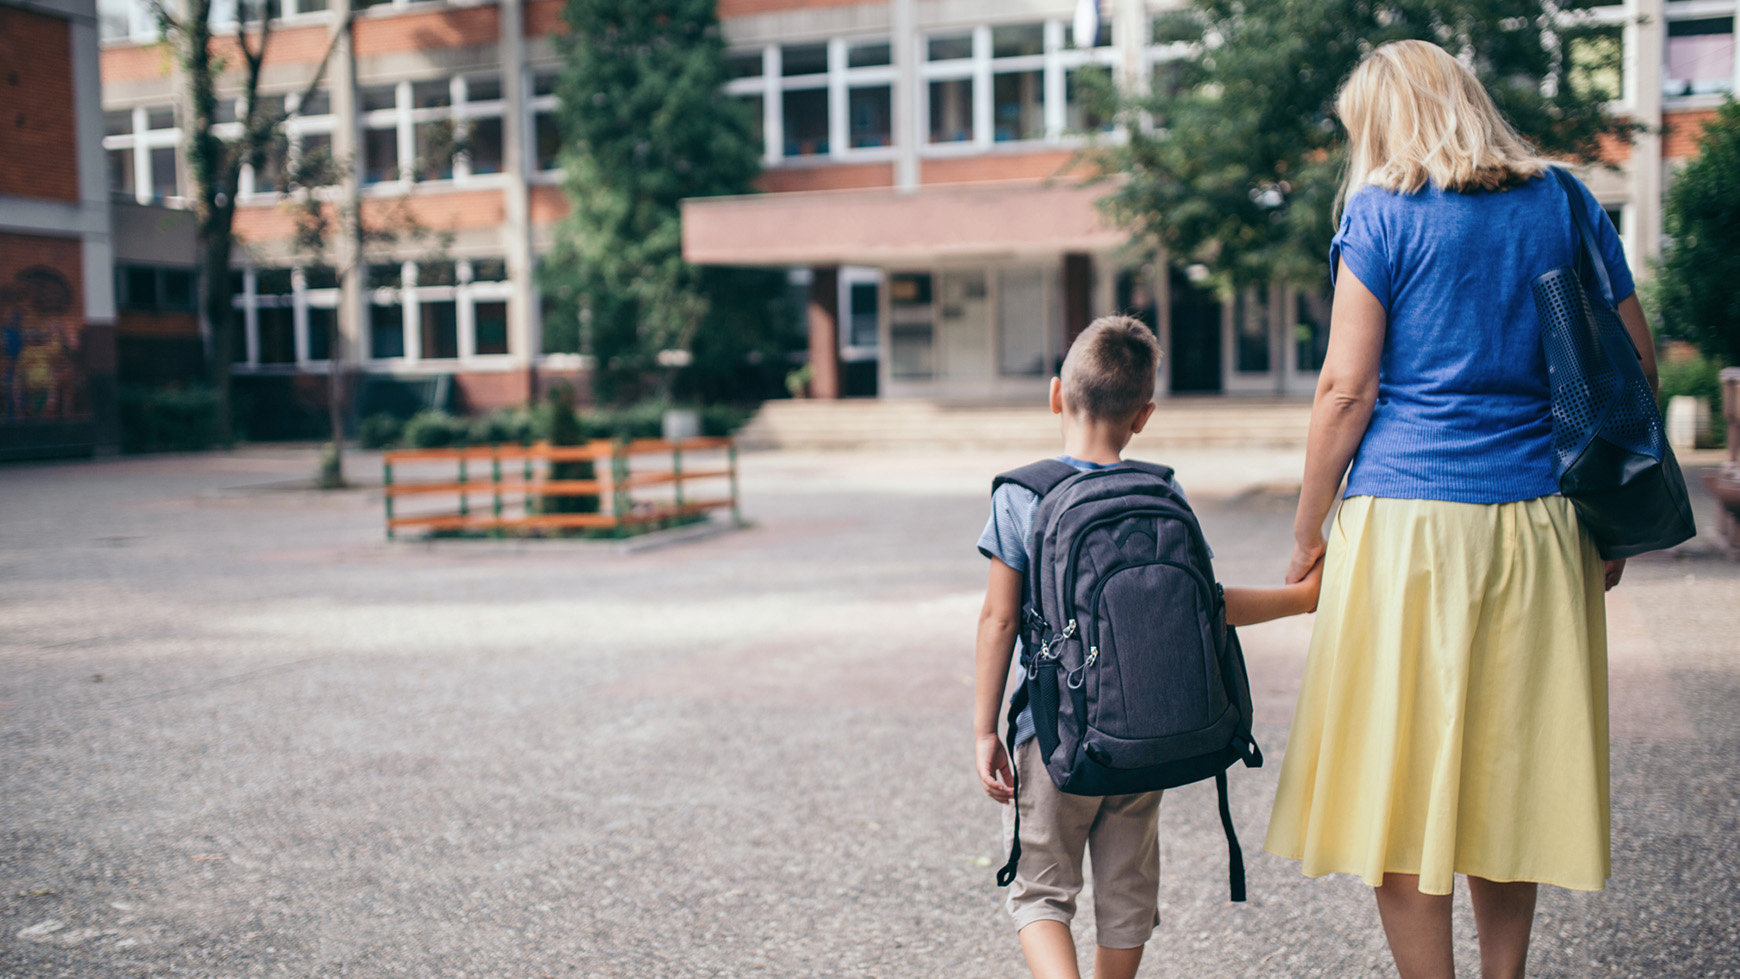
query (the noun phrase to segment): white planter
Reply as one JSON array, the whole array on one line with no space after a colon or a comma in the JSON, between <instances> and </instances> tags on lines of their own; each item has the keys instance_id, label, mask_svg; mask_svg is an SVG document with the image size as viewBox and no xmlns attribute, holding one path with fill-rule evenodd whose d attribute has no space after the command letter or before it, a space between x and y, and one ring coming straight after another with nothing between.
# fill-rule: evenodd
<instances>
[{"instance_id":1,"label":"white planter","mask_svg":"<svg viewBox=\"0 0 1740 979\"><path fill-rule=\"evenodd\" d=\"M1707 398L1684 396L1674 396L1669 402L1665 421L1669 443L1677 451L1688 451L1710 443L1710 408Z\"/></svg>"},{"instance_id":2,"label":"white planter","mask_svg":"<svg viewBox=\"0 0 1740 979\"><path fill-rule=\"evenodd\" d=\"M667 441L677 441L685 439L698 438L701 434L701 426L699 413L691 409L670 409L663 414L661 425L663 438Z\"/></svg>"}]
</instances>

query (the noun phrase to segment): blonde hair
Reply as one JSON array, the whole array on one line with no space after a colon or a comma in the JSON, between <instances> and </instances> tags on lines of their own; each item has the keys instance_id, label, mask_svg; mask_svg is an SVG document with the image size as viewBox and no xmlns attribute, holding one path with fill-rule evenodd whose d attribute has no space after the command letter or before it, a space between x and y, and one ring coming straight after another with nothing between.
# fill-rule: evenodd
<instances>
[{"instance_id":1,"label":"blonde hair","mask_svg":"<svg viewBox=\"0 0 1740 979\"><path fill-rule=\"evenodd\" d=\"M1349 166L1337 201L1340 206L1359 188L1369 183L1393 192L1414 193L1430 183L1447 191L1497 190L1515 186L1543 173L1548 165L1510 125L1472 71L1436 44L1419 40L1401 40L1380 45L1355 68L1337 94L1336 111L1349 133Z\"/></svg>"},{"instance_id":2,"label":"blonde hair","mask_svg":"<svg viewBox=\"0 0 1740 979\"><path fill-rule=\"evenodd\" d=\"M1153 398L1161 352L1155 333L1141 321L1127 315L1113 315L1097 318L1077 337L1070 347L1061 371L1064 398L1073 411L1104 421L1119 422L1130 418Z\"/></svg>"}]
</instances>

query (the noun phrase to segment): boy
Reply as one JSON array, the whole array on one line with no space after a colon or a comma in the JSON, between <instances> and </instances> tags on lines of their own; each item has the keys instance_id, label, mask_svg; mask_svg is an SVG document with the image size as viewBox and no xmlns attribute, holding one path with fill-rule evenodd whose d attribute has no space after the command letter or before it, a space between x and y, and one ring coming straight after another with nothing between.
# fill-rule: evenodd
<instances>
[{"instance_id":1,"label":"boy","mask_svg":"<svg viewBox=\"0 0 1740 979\"><path fill-rule=\"evenodd\" d=\"M1161 791L1103 797L1073 796L1058 791L1039 756L1030 709L1016 721L1016 759L1021 774L1021 845L1024 856L1007 898L1026 960L1036 979L1079 979L1070 925L1082 880L1083 850L1093 850L1097 944L1094 967L1095 979L1133 979L1146 941L1158 922L1158 858L1157 817ZM1050 410L1062 416L1065 462L1083 471L1115 467L1132 435L1141 431L1155 409L1152 397L1161 353L1152 331L1127 315L1098 318L1076 339L1050 389ZM978 544L991 563L985 602L978 625L975 706L976 770L989 797L1004 804L1005 836L1012 832L1011 764L997 730L1002 696L1017 642L1032 525L1040 498L1021 486L1005 483L995 491L990 518ZM1298 584L1275 588L1226 588L1228 624L1245 625L1314 609L1321 567Z\"/></svg>"}]
</instances>

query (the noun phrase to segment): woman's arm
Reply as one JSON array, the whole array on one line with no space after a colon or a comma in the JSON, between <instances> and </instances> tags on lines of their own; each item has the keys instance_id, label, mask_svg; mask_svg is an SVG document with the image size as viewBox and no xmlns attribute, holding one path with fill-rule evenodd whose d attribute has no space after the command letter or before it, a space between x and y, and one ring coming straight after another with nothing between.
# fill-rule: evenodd
<instances>
[{"instance_id":1,"label":"woman's arm","mask_svg":"<svg viewBox=\"0 0 1740 979\"><path fill-rule=\"evenodd\" d=\"M1641 359L1643 370L1654 393L1659 394L1660 387L1654 341L1643 309L1635 293L1618 303L1617 311L1633 344L1636 348Z\"/></svg>"},{"instance_id":2,"label":"woman's arm","mask_svg":"<svg viewBox=\"0 0 1740 979\"><path fill-rule=\"evenodd\" d=\"M1305 468L1294 530L1296 547L1285 581L1300 582L1324 553L1323 525L1347 470L1363 438L1377 400L1379 368L1388 318L1384 307L1343 261L1339 266L1332 308L1330 335L1310 420Z\"/></svg>"}]
</instances>

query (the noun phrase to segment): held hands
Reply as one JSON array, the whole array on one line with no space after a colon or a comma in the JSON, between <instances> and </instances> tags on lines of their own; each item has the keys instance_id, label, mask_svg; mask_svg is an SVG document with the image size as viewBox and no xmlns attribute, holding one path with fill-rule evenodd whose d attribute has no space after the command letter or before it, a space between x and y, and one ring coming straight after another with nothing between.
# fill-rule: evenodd
<instances>
[{"instance_id":1,"label":"held hands","mask_svg":"<svg viewBox=\"0 0 1740 979\"><path fill-rule=\"evenodd\" d=\"M1604 590L1609 591L1618 585L1623 575L1626 563L1625 559L1609 561L1604 561Z\"/></svg>"},{"instance_id":2,"label":"held hands","mask_svg":"<svg viewBox=\"0 0 1740 979\"><path fill-rule=\"evenodd\" d=\"M1288 585L1304 581L1315 569L1319 580L1321 573L1321 562L1326 550L1326 545L1320 533L1296 538L1295 550L1289 564L1285 580Z\"/></svg>"},{"instance_id":3,"label":"held hands","mask_svg":"<svg viewBox=\"0 0 1740 979\"><path fill-rule=\"evenodd\" d=\"M994 732L976 735L976 771L987 794L994 802L1003 803L1009 802L1013 795L1011 787L1013 776L1005 747Z\"/></svg>"}]
</instances>

